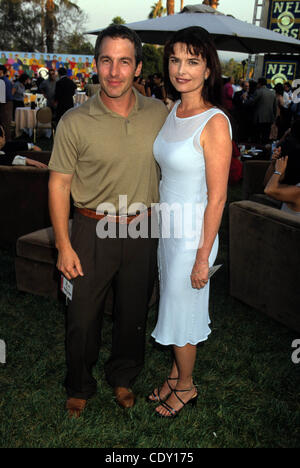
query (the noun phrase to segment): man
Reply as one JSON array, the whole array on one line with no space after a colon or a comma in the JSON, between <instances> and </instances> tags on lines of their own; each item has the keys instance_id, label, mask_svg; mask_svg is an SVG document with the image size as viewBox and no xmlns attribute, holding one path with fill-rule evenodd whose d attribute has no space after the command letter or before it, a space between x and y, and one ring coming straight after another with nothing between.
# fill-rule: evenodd
<instances>
[{"instance_id":1,"label":"man","mask_svg":"<svg viewBox=\"0 0 300 468\"><path fill-rule=\"evenodd\" d=\"M8 71L4 65L0 65L0 80L4 81L5 85L6 102L1 104L0 122L4 128L5 133L7 142L11 140L11 132L10 128L12 119L13 111L13 97L12 90L13 86L12 83L6 75Z\"/></svg>"},{"instance_id":2,"label":"man","mask_svg":"<svg viewBox=\"0 0 300 468\"><path fill-rule=\"evenodd\" d=\"M1 114L1 105L6 103L6 88L4 80L0 79L0 116Z\"/></svg>"},{"instance_id":3,"label":"man","mask_svg":"<svg viewBox=\"0 0 300 468\"><path fill-rule=\"evenodd\" d=\"M53 112L54 110L54 100L56 85L56 71L52 69L50 69L48 79L43 81L40 85L39 91L46 97L47 101L47 106L51 108Z\"/></svg>"},{"instance_id":4,"label":"man","mask_svg":"<svg viewBox=\"0 0 300 468\"><path fill-rule=\"evenodd\" d=\"M56 104L56 115L55 120L57 124L62 116L66 111L70 109L74 106L73 97L77 88L75 84L67 75L67 70L63 67L58 69L59 79L56 84L55 95L54 100Z\"/></svg>"},{"instance_id":5,"label":"man","mask_svg":"<svg viewBox=\"0 0 300 468\"><path fill-rule=\"evenodd\" d=\"M249 129L251 126L251 116L248 108L244 104L248 101L249 97L249 92L250 86L248 81L244 81L241 83L242 89L234 94L233 102L234 108L232 113L234 117L237 124L238 130L238 141L247 141L249 133Z\"/></svg>"},{"instance_id":6,"label":"man","mask_svg":"<svg viewBox=\"0 0 300 468\"><path fill-rule=\"evenodd\" d=\"M269 137L272 124L275 121L277 108L276 100L276 96L273 90L267 89L267 82L265 78L261 77L258 81L257 89L252 100L245 102L245 106L249 106L253 107L253 122L255 127L256 141L257 143L266 144L269 142Z\"/></svg>"},{"instance_id":7,"label":"man","mask_svg":"<svg viewBox=\"0 0 300 468\"><path fill-rule=\"evenodd\" d=\"M57 129L53 153L49 165L51 172L49 186L50 210L58 252L58 268L68 280L73 280L73 295L68 308L66 339L67 367L66 387L68 396L67 407L70 415L79 416L84 408L88 399L96 392L96 382L92 375L92 369L98 359L102 316L106 295L113 284L115 295L114 322L111 356L105 367L106 378L113 388L117 402L124 408L133 407L136 398L129 387L142 369L144 358L146 315L156 273L156 252L157 240L148 236L132 239L129 232L133 223L140 219L148 219L151 204L158 201L158 173L152 150L154 141L167 116L167 110L162 102L141 96L133 87L134 76L140 76L142 65L142 50L141 43L136 33L121 25L113 25L100 33L95 46L95 58L101 90L82 105L68 112L63 116ZM70 205L70 191L76 208L73 222L71 242L68 233L68 221ZM107 220L107 230L116 234L105 237L99 234L99 225ZM118 208L120 195L127 196L127 204ZM137 219L137 205L142 212Z\"/></svg>"}]
</instances>

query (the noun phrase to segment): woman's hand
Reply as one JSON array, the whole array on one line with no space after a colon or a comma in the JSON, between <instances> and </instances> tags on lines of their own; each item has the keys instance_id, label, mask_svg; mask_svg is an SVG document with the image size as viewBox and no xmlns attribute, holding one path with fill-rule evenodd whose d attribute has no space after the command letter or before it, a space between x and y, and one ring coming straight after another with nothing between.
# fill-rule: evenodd
<instances>
[{"instance_id":1,"label":"woman's hand","mask_svg":"<svg viewBox=\"0 0 300 468\"><path fill-rule=\"evenodd\" d=\"M273 153L272 156L272 161L274 161L278 160L281 156L281 147L277 147L279 148L275 148Z\"/></svg>"},{"instance_id":2,"label":"woman's hand","mask_svg":"<svg viewBox=\"0 0 300 468\"><path fill-rule=\"evenodd\" d=\"M275 166L275 170L281 173L282 177L283 176L286 170L288 160L288 156L287 156L277 159Z\"/></svg>"},{"instance_id":3,"label":"woman's hand","mask_svg":"<svg viewBox=\"0 0 300 468\"><path fill-rule=\"evenodd\" d=\"M209 266L208 261L197 261L196 259L191 275L191 283L193 288L196 289L201 289L205 287L208 281Z\"/></svg>"}]
</instances>

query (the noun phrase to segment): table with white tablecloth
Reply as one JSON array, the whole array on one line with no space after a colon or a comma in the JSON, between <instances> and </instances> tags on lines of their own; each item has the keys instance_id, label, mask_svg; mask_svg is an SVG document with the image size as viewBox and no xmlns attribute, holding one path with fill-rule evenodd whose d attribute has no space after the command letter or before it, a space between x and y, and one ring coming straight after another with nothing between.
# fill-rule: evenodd
<instances>
[{"instance_id":1,"label":"table with white tablecloth","mask_svg":"<svg viewBox=\"0 0 300 468\"><path fill-rule=\"evenodd\" d=\"M73 98L74 99L74 103L75 107L76 107L84 103L88 98L88 97L85 92L76 92L76 93Z\"/></svg>"},{"instance_id":2,"label":"table with white tablecloth","mask_svg":"<svg viewBox=\"0 0 300 468\"><path fill-rule=\"evenodd\" d=\"M31 107L23 107L21 108L17 107L15 114L15 133L17 138L21 136L23 130L31 136L32 136L33 130L36 126L36 114L39 109L31 109ZM51 136L51 129L47 129L48 125L44 125L47 133L46 136L49 137ZM39 124L39 128L43 128L43 124Z\"/></svg>"}]
</instances>

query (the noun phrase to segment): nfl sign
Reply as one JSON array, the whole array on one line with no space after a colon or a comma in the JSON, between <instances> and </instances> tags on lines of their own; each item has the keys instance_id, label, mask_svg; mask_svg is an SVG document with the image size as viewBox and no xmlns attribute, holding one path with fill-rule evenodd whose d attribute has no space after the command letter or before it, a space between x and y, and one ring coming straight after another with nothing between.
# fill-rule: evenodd
<instances>
[{"instance_id":1,"label":"nfl sign","mask_svg":"<svg viewBox=\"0 0 300 468\"><path fill-rule=\"evenodd\" d=\"M288 82L292 85L294 81L299 75L299 64L298 60L293 58L293 56L271 56L265 56L264 65L263 76L265 76L267 80L268 86L273 87L278 83L282 83Z\"/></svg>"},{"instance_id":2,"label":"nfl sign","mask_svg":"<svg viewBox=\"0 0 300 468\"><path fill-rule=\"evenodd\" d=\"M280 0L271 0L269 10L268 23L267 28L284 35L293 37L296 39L300 39L300 1Z\"/></svg>"},{"instance_id":3,"label":"nfl sign","mask_svg":"<svg viewBox=\"0 0 300 468\"><path fill-rule=\"evenodd\" d=\"M263 8L263 13L261 22L261 26L286 36L292 37L296 39L300 39L300 0L265 0ZM269 87L274 87L276 84L288 82L292 85L295 80L299 77L300 69L300 55L265 55L264 58L258 56L256 74L266 78Z\"/></svg>"}]
</instances>

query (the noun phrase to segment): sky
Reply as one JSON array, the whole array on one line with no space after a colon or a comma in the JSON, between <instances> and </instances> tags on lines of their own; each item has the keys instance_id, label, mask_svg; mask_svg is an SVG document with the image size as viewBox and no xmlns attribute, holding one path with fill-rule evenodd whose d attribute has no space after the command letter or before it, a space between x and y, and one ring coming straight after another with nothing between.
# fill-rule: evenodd
<instances>
[{"instance_id":1,"label":"sky","mask_svg":"<svg viewBox=\"0 0 300 468\"><path fill-rule=\"evenodd\" d=\"M151 7L157 0L77 0L76 2L81 9L88 15L88 21L85 28L86 31L90 30L103 28L109 25L114 17L120 16L128 23L147 19L148 15L151 10ZM226 14L230 14L234 16L238 19L252 23L255 0L219 0L219 11ZM239 58L243 59L245 57L243 54L223 53L225 58L230 58L229 55L237 59ZM183 5L194 5L201 4L203 0L185 0ZM180 8L180 0L175 0L175 12L179 12ZM95 41L95 36L88 36L93 44ZM166 6L166 0L162 1Z\"/></svg>"}]
</instances>

